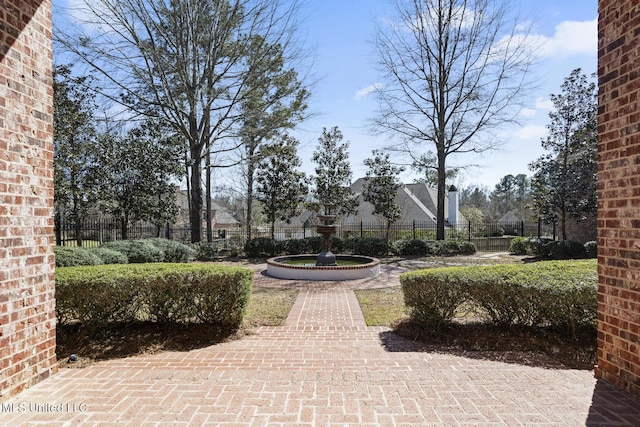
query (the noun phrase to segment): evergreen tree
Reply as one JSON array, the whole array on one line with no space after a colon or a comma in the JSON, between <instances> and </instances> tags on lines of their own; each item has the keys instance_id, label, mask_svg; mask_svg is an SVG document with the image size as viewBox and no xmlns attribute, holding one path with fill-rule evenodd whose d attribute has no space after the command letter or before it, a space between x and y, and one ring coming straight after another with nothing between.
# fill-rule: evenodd
<instances>
[{"instance_id":1,"label":"evergreen tree","mask_svg":"<svg viewBox=\"0 0 640 427\"><path fill-rule=\"evenodd\" d=\"M88 88L93 84L90 76L73 77L69 66L57 66L53 73L54 109L54 195L55 210L58 218L62 217L69 220L74 224L76 242L78 246L82 246L82 223L86 217L90 204L96 200L97 194L96 174L99 168L97 162L95 122L93 112L96 108L94 94Z\"/></svg>"},{"instance_id":2,"label":"evergreen tree","mask_svg":"<svg viewBox=\"0 0 640 427\"><path fill-rule=\"evenodd\" d=\"M356 214L358 203L351 189L352 174L348 158L348 143L341 143L343 136L341 132L336 126L329 130L323 128L322 136L318 140L318 144L311 160L316 164L313 180L315 185L313 195L320 205L325 206L325 214L343 215Z\"/></svg>"},{"instance_id":3,"label":"evergreen tree","mask_svg":"<svg viewBox=\"0 0 640 427\"><path fill-rule=\"evenodd\" d=\"M130 224L139 221L148 221L154 224L158 229L167 222L174 220L178 210L176 202L175 186L172 181L180 176L183 172L181 164L182 141L157 122L148 120L140 126L132 129L123 137L112 134L104 134L100 140L100 156L101 170L100 174L102 209L119 220L123 239L127 238L127 229Z\"/></svg>"},{"instance_id":4,"label":"evergreen tree","mask_svg":"<svg viewBox=\"0 0 640 427\"><path fill-rule=\"evenodd\" d=\"M271 226L271 237L275 238L275 222L280 220L289 222L291 218L301 212L303 202L308 192L308 183L304 173L297 170L302 164L297 154L298 141L288 135L284 135L279 142L270 148L271 154L260 162L256 175L257 186L255 198L262 203L264 213Z\"/></svg>"},{"instance_id":5,"label":"evergreen tree","mask_svg":"<svg viewBox=\"0 0 640 427\"><path fill-rule=\"evenodd\" d=\"M380 150L373 150L373 158L364 159L364 163L369 169L366 173L366 177L362 195L364 200L372 204L374 208L373 215L380 215L387 221L386 236L388 240L391 225L396 221L401 218L402 214L401 207L396 203L395 199L397 191L402 185L397 176L404 170L404 168L392 165L389 159L389 155L384 153Z\"/></svg>"},{"instance_id":6,"label":"evergreen tree","mask_svg":"<svg viewBox=\"0 0 640 427\"><path fill-rule=\"evenodd\" d=\"M567 218L583 219L597 210L597 87L580 69L576 69L563 81L561 94L550 95L555 109L549 115L551 121L548 126L549 134L542 142L542 146L550 152L529 165L534 172L532 180L533 205L544 219L551 220L559 219L561 238L567 240L566 225Z\"/></svg>"},{"instance_id":7,"label":"evergreen tree","mask_svg":"<svg viewBox=\"0 0 640 427\"><path fill-rule=\"evenodd\" d=\"M491 203L491 207L492 215L497 219L509 212L512 212L522 220L530 218L528 207L530 203L531 195L530 182L526 175L522 174L514 175L508 174L501 179L489 196Z\"/></svg>"},{"instance_id":8,"label":"evergreen tree","mask_svg":"<svg viewBox=\"0 0 640 427\"><path fill-rule=\"evenodd\" d=\"M277 135L293 127L305 118L306 104L309 94L299 79L296 70L286 68L282 48L278 45L271 46L268 50L265 46L266 41L261 37L256 37L251 46L248 59L251 63L248 67L252 75L248 82L240 107L240 122L241 126L240 135L244 151L244 172L246 176L246 214L245 221L248 241L252 238L251 233L253 222L253 194L256 165L268 155Z\"/></svg>"}]
</instances>

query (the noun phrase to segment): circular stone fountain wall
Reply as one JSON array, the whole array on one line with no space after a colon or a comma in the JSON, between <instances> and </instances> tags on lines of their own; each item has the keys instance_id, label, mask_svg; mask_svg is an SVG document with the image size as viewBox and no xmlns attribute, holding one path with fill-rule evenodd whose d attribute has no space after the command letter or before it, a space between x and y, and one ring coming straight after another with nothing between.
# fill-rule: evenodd
<instances>
[{"instance_id":1,"label":"circular stone fountain wall","mask_svg":"<svg viewBox=\"0 0 640 427\"><path fill-rule=\"evenodd\" d=\"M273 277L285 279L312 280L329 280L333 281L363 279L377 276L380 271L380 261L375 258L363 256L337 255L336 260L339 265L341 261L349 262L349 265L325 266L315 266L316 255L292 255L272 258L267 260L267 274ZM299 264L299 263L308 260L308 263Z\"/></svg>"}]
</instances>

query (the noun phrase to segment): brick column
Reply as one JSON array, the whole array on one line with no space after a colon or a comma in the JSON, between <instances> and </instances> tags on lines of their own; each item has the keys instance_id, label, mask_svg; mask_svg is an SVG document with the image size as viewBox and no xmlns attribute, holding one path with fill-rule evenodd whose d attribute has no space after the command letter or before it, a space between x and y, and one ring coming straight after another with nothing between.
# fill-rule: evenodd
<instances>
[{"instance_id":1,"label":"brick column","mask_svg":"<svg viewBox=\"0 0 640 427\"><path fill-rule=\"evenodd\" d=\"M598 48L599 102L599 124L598 243L599 258L598 331L598 365L595 375L640 396L640 101L640 7L635 0L599 0L599 44Z\"/></svg>"},{"instance_id":2,"label":"brick column","mask_svg":"<svg viewBox=\"0 0 640 427\"><path fill-rule=\"evenodd\" d=\"M53 233L53 167L51 13L51 1L8 0L3 2L0 11L0 304L0 401L5 399L34 383L49 376L56 367L55 352L55 323Z\"/></svg>"}]
</instances>

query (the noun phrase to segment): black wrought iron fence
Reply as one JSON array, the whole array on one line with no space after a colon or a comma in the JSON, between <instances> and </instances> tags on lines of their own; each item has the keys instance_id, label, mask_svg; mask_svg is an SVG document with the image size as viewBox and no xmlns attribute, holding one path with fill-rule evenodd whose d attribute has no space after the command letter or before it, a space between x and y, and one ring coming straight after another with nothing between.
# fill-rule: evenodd
<instances>
[{"instance_id":1,"label":"black wrought iron fence","mask_svg":"<svg viewBox=\"0 0 640 427\"><path fill-rule=\"evenodd\" d=\"M536 223L520 221L511 223L485 222L478 223L466 222L446 225L445 232L447 239L464 240L473 242L479 251L495 252L508 250L511 240L516 236L556 238L556 230L553 224ZM79 224L57 217L55 224L56 244L62 246L96 246L109 241L122 240L125 235L119 222L111 218L87 218ZM384 223L372 222L355 222L338 224L337 237L343 238L358 237L369 237L386 238L390 240L411 239L436 240L436 229L434 224L430 222L412 221L394 224L389 227ZM127 226L126 237L130 239L161 237L188 243L191 237L189 226L166 224L160 227L152 224L138 223ZM214 227L211 242L216 244L219 249L238 249L243 247L248 235L246 227ZM297 239L317 236L314 226L276 226L273 237L279 240ZM266 226L251 227L251 237L272 237L270 227ZM209 240L203 235L203 241Z\"/></svg>"}]
</instances>

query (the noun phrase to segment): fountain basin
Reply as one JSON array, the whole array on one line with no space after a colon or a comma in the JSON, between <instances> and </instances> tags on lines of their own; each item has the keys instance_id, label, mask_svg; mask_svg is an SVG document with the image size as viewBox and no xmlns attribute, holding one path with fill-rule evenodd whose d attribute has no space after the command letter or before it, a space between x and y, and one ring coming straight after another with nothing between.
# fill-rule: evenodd
<instances>
[{"instance_id":1,"label":"fountain basin","mask_svg":"<svg viewBox=\"0 0 640 427\"><path fill-rule=\"evenodd\" d=\"M337 266L315 266L317 255L308 255L295 255L276 257L267 260L267 274L273 277L285 279L310 280L329 280L333 281L363 279L377 276L380 271L380 261L375 258L365 256L353 255L336 255Z\"/></svg>"}]
</instances>

